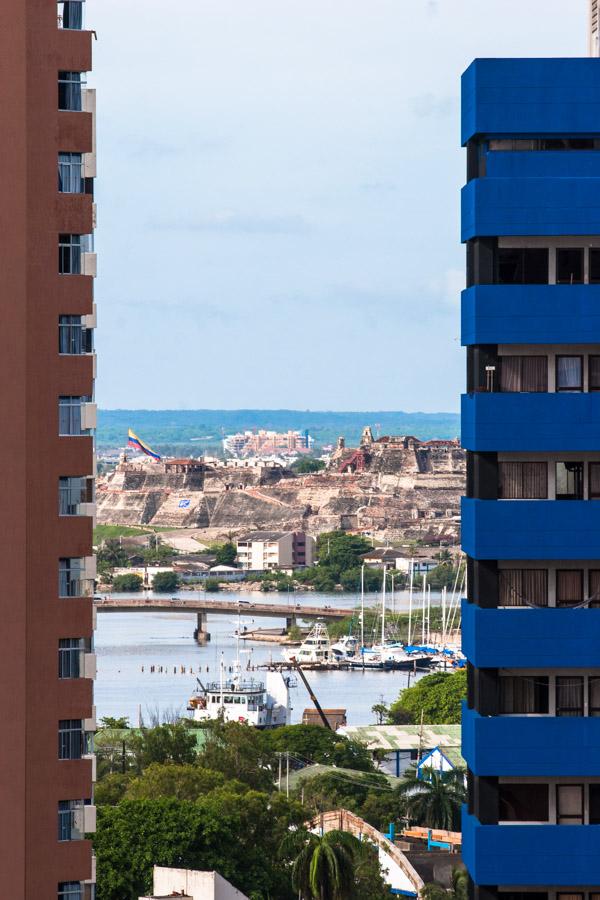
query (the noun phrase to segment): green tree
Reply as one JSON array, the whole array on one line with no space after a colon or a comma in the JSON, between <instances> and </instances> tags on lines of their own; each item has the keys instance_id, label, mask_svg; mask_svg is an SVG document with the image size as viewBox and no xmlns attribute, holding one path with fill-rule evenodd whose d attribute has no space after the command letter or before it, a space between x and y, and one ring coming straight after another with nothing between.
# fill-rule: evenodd
<instances>
[{"instance_id":1,"label":"green tree","mask_svg":"<svg viewBox=\"0 0 600 900\"><path fill-rule=\"evenodd\" d=\"M207 578L204 582L204 588L207 593L211 592L218 592L220 589L220 584L217 578Z\"/></svg>"},{"instance_id":2,"label":"green tree","mask_svg":"<svg viewBox=\"0 0 600 900\"><path fill-rule=\"evenodd\" d=\"M159 572L153 576L152 588L155 592L164 593L171 593L177 590L180 584L180 577L174 572Z\"/></svg>"},{"instance_id":3,"label":"green tree","mask_svg":"<svg viewBox=\"0 0 600 900\"><path fill-rule=\"evenodd\" d=\"M376 703L371 707L371 710L376 717L376 724L383 725L389 714L389 708L383 701Z\"/></svg>"},{"instance_id":4,"label":"green tree","mask_svg":"<svg viewBox=\"0 0 600 900\"><path fill-rule=\"evenodd\" d=\"M362 556L369 551L370 545L367 540L359 536L347 534L343 530L320 534L317 539L317 556L319 564L327 567L339 578L340 572L359 567L362 563Z\"/></svg>"},{"instance_id":5,"label":"green tree","mask_svg":"<svg viewBox=\"0 0 600 900\"><path fill-rule=\"evenodd\" d=\"M228 542L218 545L215 556L216 556L216 565L234 566L236 562L237 554L236 546L233 542L229 541Z\"/></svg>"},{"instance_id":6,"label":"green tree","mask_svg":"<svg viewBox=\"0 0 600 900\"><path fill-rule=\"evenodd\" d=\"M398 700L393 703L390 708L389 721L394 724L419 723L423 714L423 722L427 724L458 724L461 720L462 701L466 698L467 687L466 670L460 669L453 673L434 673L421 679L413 686L402 691Z\"/></svg>"},{"instance_id":7,"label":"green tree","mask_svg":"<svg viewBox=\"0 0 600 900\"><path fill-rule=\"evenodd\" d=\"M125 796L133 776L130 774L112 773L105 776L95 784L94 797L96 806L111 805L115 805L121 801Z\"/></svg>"},{"instance_id":8,"label":"green tree","mask_svg":"<svg viewBox=\"0 0 600 900\"><path fill-rule=\"evenodd\" d=\"M309 457L302 457L294 462L291 467L292 471L299 475L310 474L324 470L326 467L326 463L322 460Z\"/></svg>"},{"instance_id":9,"label":"green tree","mask_svg":"<svg viewBox=\"0 0 600 900\"><path fill-rule=\"evenodd\" d=\"M340 582L344 590L357 591L361 588L361 567L357 566L346 570L340 573ZM364 572L364 586L366 591L375 591L381 589L382 579L382 575L381 571L369 567L365 567Z\"/></svg>"},{"instance_id":10,"label":"green tree","mask_svg":"<svg viewBox=\"0 0 600 900\"><path fill-rule=\"evenodd\" d=\"M450 890L436 883L427 883L419 894L425 900L467 900L468 894L468 875L465 869L454 867L452 871L452 878Z\"/></svg>"},{"instance_id":11,"label":"green tree","mask_svg":"<svg viewBox=\"0 0 600 900\"><path fill-rule=\"evenodd\" d=\"M143 580L139 575L132 573L128 573L115 576L112 582L112 587L115 592L139 592L142 588L143 584Z\"/></svg>"},{"instance_id":12,"label":"green tree","mask_svg":"<svg viewBox=\"0 0 600 900\"><path fill-rule=\"evenodd\" d=\"M334 771L321 773L300 780L299 794L303 797L304 806L308 808L315 814L338 808L347 809L364 818L363 809L369 797L391 794L391 789L385 776L372 773L356 772L355 775L347 771L338 773Z\"/></svg>"},{"instance_id":13,"label":"green tree","mask_svg":"<svg viewBox=\"0 0 600 900\"><path fill-rule=\"evenodd\" d=\"M141 775L128 782L126 794L127 799L137 800L175 797L180 800L195 800L215 789L225 785L226 779L222 773L211 771L196 765L167 763L166 764L152 763L145 769ZM236 782L230 781L227 786L231 791L236 786ZM240 790L245 790L244 786L240 784Z\"/></svg>"},{"instance_id":14,"label":"green tree","mask_svg":"<svg viewBox=\"0 0 600 900\"><path fill-rule=\"evenodd\" d=\"M269 791L273 788L275 756L265 738L266 734L244 723L215 720L206 724L207 738L203 748L198 757L198 764L203 767L223 774L229 779L238 779L250 787L259 790Z\"/></svg>"},{"instance_id":15,"label":"green tree","mask_svg":"<svg viewBox=\"0 0 600 900\"><path fill-rule=\"evenodd\" d=\"M349 900L356 897L355 886L355 864L360 855L360 842L352 835L343 831L333 830L321 835L302 830L291 834L282 846L286 850L293 845L297 850L292 867L292 884L303 900Z\"/></svg>"},{"instance_id":16,"label":"green tree","mask_svg":"<svg viewBox=\"0 0 600 900\"><path fill-rule=\"evenodd\" d=\"M424 777L419 777L417 770L413 768L406 773L400 788L401 792L405 798L407 815L419 826L435 829L452 830L460 830L460 822L461 808L466 799L465 772L457 769L443 774L432 770Z\"/></svg>"},{"instance_id":17,"label":"green tree","mask_svg":"<svg viewBox=\"0 0 600 900\"><path fill-rule=\"evenodd\" d=\"M314 725L299 725L284 726L264 733L264 739L272 751L283 752L288 751L305 761L338 766L368 772L374 769L369 752L364 745L322 727Z\"/></svg>"},{"instance_id":18,"label":"green tree","mask_svg":"<svg viewBox=\"0 0 600 900\"><path fill-rule=\"evenodd\" d=\"M100 719L100 727L103 729L125 729L129 728L129 717L113 717L107 716Z\"/></svg>"},{"instance_id":19,"label":"green tree","mask_svg":"<svg viewBox=\"0 0 600 900\"><path fill-rule=\"evenodd\" d=\"M104 564L110 568L126 566L128 563L128 555L126 549L123 548L121 542L118 538L109 538L102 543L97 552L97 560L98 564Z\"/></svg>"},{"instance_id":20,"label":"green tree","mask_svg":"<svg viewBox=\"0 0 600 900\"><path fill-rule=\"evenodd\" d=\"M197 746L194 732L190 730L184 722L177 722L158 725L152 728L144 728L133 737L132 744L137 763L138 770L142 770L154 763L166 764L171 763L180 765L195 763L197 754Z\"/></svg>"}]
</instances>

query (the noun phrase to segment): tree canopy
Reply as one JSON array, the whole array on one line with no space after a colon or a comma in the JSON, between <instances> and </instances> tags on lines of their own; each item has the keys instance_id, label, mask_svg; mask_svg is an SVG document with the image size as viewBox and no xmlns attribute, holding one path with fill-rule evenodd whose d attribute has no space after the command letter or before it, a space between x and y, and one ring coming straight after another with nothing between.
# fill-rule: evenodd
<instances>
[{"instance_id":1,"label":"tree canopy","mask_svg":"<svg viewBox=\"0 0 600 900\"><path fill-rule=\"evenodd\" d=\"M360 743L316 725L288 725L265 733L264 738L271 750L280 752L287 751L304 761L333 765L365 771L373 771L373 764L368 750Z\"/></svg>"},{"instance_id":2,"label":"tree canopy","mask_svg":"<svg viewBox=\"0 0 600 900\"><path fill-rule=\"evenodd\" d=\"M460 669L452 673L434 673L421 679L414 685L402 691L397 701L390 706L389 721L394 724L419 723L422 715L424 724L459 724L461 720L462 701L466 698L467 689L466 670Z\"/></svg>"},{"instance_id":3,"label":"tree canopy","mask_svg":"<svg viewBox=\"0 0 600 900\"><path fill-rule=\"evenodd\" d=\"M180 577L174 572L158 572L154 577L152 583L153 590L160 593L170 593L177 590L180 584Z\"/></svg>"}]
</instances>

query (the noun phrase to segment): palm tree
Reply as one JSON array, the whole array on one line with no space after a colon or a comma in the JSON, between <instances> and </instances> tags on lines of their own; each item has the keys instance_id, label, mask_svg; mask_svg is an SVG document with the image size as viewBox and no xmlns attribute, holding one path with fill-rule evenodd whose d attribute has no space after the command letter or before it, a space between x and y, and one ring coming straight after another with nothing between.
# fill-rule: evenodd
<instances>
[{"instance_id":1,"label":"palm tree","mask_svg":"<svg viewBox=\"0 0 600 900\"><path fill-rule=\"evenodd\" d=\"M463 771L458 769L442 773L431 770L424 778L419 777L418 771L414 768L407 772L399 790L406 800L407 814L420 826L435 829L452 830L458 826L461 807L465 801L466 793Z\"/></svg>"},{"instance_id":2,"label":"palm tree","mask_svg":"<svg viewBox=\"0 0 600 900\"><path fill-rule=\"evenodd\" d=\"M339 830L333 830L321 835L301 830L290 834L282 842L282 852L291 851L296 853L292 866L292 883L302 900L351 900L355 895L355 863L360 854L360 842L352 835Z\"/></svg>"},{"instance_id":3,"label":"palm tree","mask_svg":"<svg viewBox=\"0 0 600 900\"><path fill-rule=\"evenodd\" d=\"M467 900L468 892L468 878L466 870L456 867L452 871L452 879L451 888L447 889L436 883L429 883L424 886L420 893L421 900Z\"/></svg>"}]
</instances>

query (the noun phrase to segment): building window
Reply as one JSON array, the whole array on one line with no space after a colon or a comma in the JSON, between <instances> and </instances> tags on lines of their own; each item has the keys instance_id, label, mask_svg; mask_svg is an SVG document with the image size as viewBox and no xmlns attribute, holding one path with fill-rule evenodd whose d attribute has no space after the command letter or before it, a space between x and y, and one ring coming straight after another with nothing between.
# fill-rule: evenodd
<instances>
[{"instance_id":1,"label":"building window","mask_svg":"<svg viewBox=\"0 0 600 900\"><path fill-rule=\"evenodd\" d=\"M79 719L77 720L59 720L58 743L58 755L60 760L74 760L83 758L85 748L85 734L83 730L83 721Z\"/></svg>"},{"instance_id":2,"label":"building window","mask_svg":"<svg viewBox=\"0 0 600 900\"><path fill-rule=\"evenodd\" d=\"M499 676L500 694L500 713L507 715L549 714L549 676L538 676L534 678L525 676Z\"/></svg>"},{"instance_id":3,"label":"building window","mask_svg":"<svg viewBox=\"0 0 600 900\"><path fill-rule=\"evenodd\" d=\"M87 802L83 800L67 800L58 802L58 839L60 842L77 840L81 840L85 837L84 826L84 809Z\"/></svg>"},{"instance_id":4,"label":"building window","mask_svg":"<svg viewBox=\"0 0 600 900\"><path fill-rule=\"evenodd\" d=\"M549 821L549 793L547 784L530 784L515 783L511 784L500 784L499 789L499 821L545 822Z\"/></svg>"},{"instance_id":5,"label":"building window","mask_svg":"<svg viewBox=\"0 0 600 900\"><path fill-rule=\"evenodd\" d=\"M548 574L546 569L499 569L499 606L548 606Z\"/></svg>"},{"instance_id":6,"label":"building window","mask_svg":"<svg viewBox=\"0 0 600 900\"><path fill-rule=\"evenodd\" d=\"M83 355L93 352L93 329L86 327L82 322L82 317L75 315L61 315L59 318L59 353L65 355Z\"/></svg>"},{"instance_id":7,"label":"building window","mask_svg":"<svg viewBox=\"0 0 600 900\"><path fill-rule=\"evenodd\" d=\"M64 516L71 516L80 515L80 504L93 502L93 483L92 479L85 477L61 477L59 480L59 515Z\"/></svg>"},{"instance_id":8,"label":"building window","mask_svg":"<svg viewBox=\"0 0 600 900\"><path fill-rule=\"evenodd\" d=\"M600 717L600 676L588 676L588 716L593 717Z\"/></svg>"},{"instance_id":9,"label":"building window","mask_svg":"<svg viewBox=\"0 0 600 900\"><path fill-rule=\"evenodd\" d=\"M556 785L556 820L558 825L582 825L584 822L584 789L583 785Z\"/></svg>"},{"instance_id":10,"label":"building window","mask_svg":"<svg viewBox=\"0 0 600 900\"><path fill-rule=\"evenodd\" d=\"M90 397L82 397L64 396L59 398L59 436L80 436L88 434L88 430L82 428L82 408L85 403L90 402Z\"/></svg>"},{"instance_id":11,"label":"building window","mask_svg":"<svg viewBox=\"0 0 600 900\"><path fill-rule=\"evenodd\" d=\"M556 717L580 717L584 715L584 681L583 676L558 676L556 679Z\"/></svg>"},{"instance_id":12,"label":"building window","mask_svg":"<svg viewBox=\"0 0 600 900\"><path fill-rule=\"evenodd\" d=\"M589 382L588 387L589 391L600 391L600 356L594 355L590 355L588 359L588 368Z\"/></svg>"},{"instance_id":13,"label":"building window","mask_svg":"<svg viewBox=\"0 0 600 900\"><path fill-rule=\"evenodd\" d=\"M548 284L549 276L549 252L547 248L498 248L497 280L499 284Z\"/></svg>"},{"instance_id":14,"label":"building window","mask_svg":"<svg viewBox=\"0 0 600 900\"><path fill-rule=\"evenodd\" d=\"M83 558L61 558L59 561L59 598L86 596L85 561Z\"/></svg>"},{"instance_id":15,"label":"building window","mask_svg":"<svg viewBox=\"0 0 600 900\"><path fill-rule=\"evenodd\" d=\"M557 500L583 500L584 496L583 491L583 462L556 462L556 492L555 496Z\"/></svg>"},{"instance_id":16,"label":"building window","mask_svg":"<svg viewBox=\"0 0 600 900\"><path fill-rule=\"evenodd\" d=\"M500 392L548 392L548 361L546 356L505 356L499 358L500 370Z\"/></svg>"},{"instance_id":17,"label":"building window","mask_svg":"<svg viewBox=\"0 0 600 900\"><path fill-rule=\"evenodd\" d=\"M499 471L499 499L547 499L548 494L547 479L547 462L500 462L498 467Z\"/></svg>"},{"instance_id":18,"label":"building window","mask_svg":"<svg viewBox=\"0 0 600 900\"><path fill-rule=\"evenodd\" d=\"M59 245L58 268L59 274L81 274L82 235L59 234Z\"/></svg>"},{"instance_id":19,"label":"building window","mask_svg":"<svg viewBox=\"0 0 600 900\"><path fill-rule=\"evenodd\" d=\"M579 284L584 282L584 248L557 248L556 253L556 280L557 284Z\"/></svg>"},{"instance_id":20,"label":"building window","mask_svg":"<svg viewBox=\"0 0 600 900\"><path fill-rule=\"evenodd\" d=\"M583 389L583 357L579 356L556 356L556 390L559 392L581 392Z\"/></svg>"},{"instance_id":21,"label":"building window","mask_svg":"<svg viewBox=\"0 0 600 900\"><path fill-rule=\"evenodd\" d=\"M589 283L591 284L600 283L600 248L589 248Z\"/></svg>"},{"instance_id":22,"label":"building window","mask_svg":"<svg viewBox=\"0 0 600 900\"><path fill-rule=\"evenodd\" d=\"M82 176L82 153L60 152L58 155L58 188L59 192L70 193L84 193L84 182Z\"/></svg>"},{"instance_id":23,"label":"building window","mask_svg":"<svg viewBox=\"0 0 600 900\"><path fill-rule=\"evenodd\" d=\"M82 111L82 88L83 82L80 72L71 72L61 71L58 75L58 109L62 111Z\"/></svg>"},{"instance_id":24,"label":"building window","mask_svg":"<svg viewBox=\"0 0 600 900\"><path fill-rule=\"evenodd\" d=\"M59 679L79 679L82 675L81 657L85 649L85 639L81 638L59 638L58 659L58 675Z\"/></svg>"},{"instance_id":25,"label":"building window","mask_svg":"<svg viewBox=\"0 0 600 900\"><path fill-rule=\"evenodd\" d=\"M588 598L590 607L600 607L600 570L589 570L588 574L589 582L589 589Z\"/></svg>"},{"instance_id":26,"label":"building window","mask_svg":"<svg viewBox=\"0 0 600 900\"><path fill-rule=\"evenodd\" d=\"M584 595L583 584L583 570L571 569L573 570L557 570L556 575L556 607L577 605L582 603Z\"/></svg>"},{"instance_id":27,"label":"building window","mask_svg":"<svg viewBox=\"0 0 600 900\"><path fill-rule=\"evenodd\" d=\"M58 26L64 29L79 30L83 30L83 0L59 0L58 7Z\"/></svg>"}]
</instances>

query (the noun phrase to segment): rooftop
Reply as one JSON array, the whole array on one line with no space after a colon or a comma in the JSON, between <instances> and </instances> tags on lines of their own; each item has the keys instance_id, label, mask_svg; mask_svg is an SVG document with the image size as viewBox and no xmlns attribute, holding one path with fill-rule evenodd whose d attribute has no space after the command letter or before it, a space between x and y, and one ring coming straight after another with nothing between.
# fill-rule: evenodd
<instances>
[{"instance_id":1,"label":"rooftop","mask_svg":"<svg viewBox=\"0 0 600 900\"><path fill-rule=\"evenodd\" d=\"M448 724L450 725L381 725L359 726L346 726L338 731L350 739L359 741L367 746L371 750L379 749L396 750L423 749L432 749L438 746L450 760L454 762L450 757L452 750L461 751L461 725Z\"/></svg>"},{"instance_id":2,"label":"rooftop","mask_svg":"<svg viewBox=\"0 0 600 900\"><path fill-rule=\"evenodd\" d=\"M291 532L263 531L256 531L238 538L238 543L249 541L273 541L278 540L290 533Z\"/></svg>"}]
</instances>

